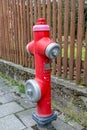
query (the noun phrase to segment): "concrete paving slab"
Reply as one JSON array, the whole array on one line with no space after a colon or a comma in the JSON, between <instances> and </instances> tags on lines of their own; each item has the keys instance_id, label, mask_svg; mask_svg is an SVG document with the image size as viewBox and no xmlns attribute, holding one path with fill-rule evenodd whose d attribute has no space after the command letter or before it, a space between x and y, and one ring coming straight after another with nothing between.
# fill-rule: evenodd
<instances>
[{"instance_id":1,"label":"concrete paving slab","mask_svg":"<svg viewBox=\"0 0 87 130\"><path fill-rule=\"evenodd\" d=\"M52 123L54 127L55 128L57 129L55 130L77 130L73 128L69 125L63 122L62 120L58 119L56 121L52 121L54 122Z\"/></svg>"},{"instance_id":2,"label":"concrete paving slab","mask_svg":"<svg viewBox=\"0 0 87 130\"><path fill-rule=\"evenodd\" d=\"M1 117L14 113L18 112L23 110L23 108L15 102L11 102L6 104L0 105L0 117Z\"/></svg>"},{"instance_id":3,"label":"concrete paving slab","mask_svg":"<svg viewBox=\"0 0 87 130\"><path fill-rule=\"evenodd\" d=\"M0 90L0 96L4 95L5 94L3 90L1 88Z\"/></svg>"},{"instance_id":4,"label":"concrete paving slab","mask_svg":"<svg viewBox=\"0 0 87 130\"><path fill-rule=\"evenodd\" d=\"M32 119L32 113L36 111L35 106L35 104L33 104L27 99L26 99L25 95L20 94L20 96L18 96L16 92L17 92L17 86L11 86L11 84L10 81L4 80L5 79L0 79L0 130L32 130L34 129L30 127L33 126L37 123ZM80 128L83 128L77 125L79 124L71 124L71 122L68 124L65 123L65 119L63 114L58 114L58 119L52 123L53 125L56 129L57 130L83 130ZM10 87L7 86L9 86L10 84Z\"/></svg>"},{"instance_id":5,"label":"concrete paving slab","mask_svg":"<svg viewBox=\"0 0 87 130\"><path fill-rule=\"evenodd\" d=\"M14 115L10 115L3 118L0 118L0 130L24 130L22 129L26 128Z\"/></svg>"},{"instance_id":6,"label":"concrete paving slab","mask_svg":"<svg viewBox=\"0 0 87 130\"><path fill-rule=\"evenodd\" d=\"M23 130L34 130L30 127L25 129Z\"/></svg>"},{"instance_id":7,"label":"concrete paving slab","mask_svg":"<svg viewBox=\"0 0 87 130\"><path fill-rule=\"evenodd\" d=\"M14 98L12 93L8 93L8 94L3 95L0 97L0 101L2 104L7 103L13 101L14 101L15 98Z\"/></svg>"},{"instance_id":8,"label":"concrete paving slab","mask_svg":"<svg viewBox=\"0 0 87 130\"><path fill-rule=\"evenodd\" d=\"M10 90L11 93L19 91L18 90L18 86L15 86L11 85Z\"/></svg>"},{"instance_id":9,"label":"concrete paving slab","mask_svg":"<svg viewBox=\"0 0 87 130\"><path fill-rule=\"evenodd\" d=\"M67 123L77 130L81 130L85 127L83 127L77 123L72 121L70 121Z\"/></svg>"},{"instance_id":10,"label":"concrete paving slab","mask_svg":"<svg viewBox=\"0 0 87 130\"><path fill-rule=\"evenodd\" d=\"M0 102L4 104L4 103L9 103L9 102L15 101L18 102L18 104L21 104L22 105L23 104L23 105L27 105L27 103L25 104L24 103L20 103L23 98L24 98L18 95L16 93L13 92L13 93L7 93L7 94L0 96ZM19 101L19 102L18 101ZM25 107L26 108L26 107Z\"/></svg>"},{"instance_id":11,"label":"concrete paving slab","mask_svg":"<svg viewBox=\"0 0 87 130\"><path fill-rule=\"evenodd\" d=\"M0 89L0 96L4 95L8 93L9 93L9 88L6 87L5 89L4 87Z\"/></svg>"},{"instance_id":12,"label":"concrete paving slab","mask_svg":"<svg viewBox=\"0 0 87 130\"><path fill-rule=\"evenodd\" d=\"M20 105L27 109L36 107L36 104L35 103L31 103L27 97L23 98L22 98L16 101L20 104Z\"/></svg>"},{"instance_id":13,"label":"concrete paving slab","mask_svg":"<svg viewBox=\"0 0 87 130\"><path fill-rule=\"evenodd\" d=\"M34 107L33 109L25 110L27 111L20 112L16 114L20 120L22 120L23 123L28 127L34 126L36 123L32 118L32 114L35 110Z\"/></svg>"}]
</instances>

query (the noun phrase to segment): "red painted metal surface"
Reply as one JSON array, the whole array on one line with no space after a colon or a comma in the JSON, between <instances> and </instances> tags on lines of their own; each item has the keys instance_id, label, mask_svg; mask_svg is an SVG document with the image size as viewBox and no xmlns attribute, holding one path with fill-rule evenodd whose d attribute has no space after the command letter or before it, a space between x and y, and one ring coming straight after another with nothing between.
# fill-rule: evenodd
<instances>
[{"instance_id":1,"label":"red painted metal surface","mask_svg":"<svg viewBox=\"0 0 87 130\"><path fill-rule=\"evenodd\" d=\"M51 115L52 115L51 104L51 77L50 60L45 54L45 51L48 45L54 42L49 38L50 36L49 32L50 28L49 27L46 23L45 19L39 19L36 24L33 28L34 40L29 43L28 42L27 49L28 51L34 55L35 61L35 68L36 74L35 79L38 83L40 87L41 91L41 98L37 103L37 110L36 114L40 117L47 117Z\"/></svg>"}]
</instances>

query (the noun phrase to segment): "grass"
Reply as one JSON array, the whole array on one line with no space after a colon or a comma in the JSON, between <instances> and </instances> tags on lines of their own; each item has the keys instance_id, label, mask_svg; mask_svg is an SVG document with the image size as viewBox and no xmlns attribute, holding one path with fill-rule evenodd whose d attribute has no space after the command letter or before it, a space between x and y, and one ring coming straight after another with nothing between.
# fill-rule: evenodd
<instances>
[{"instance_id":1,"label":"grass","mask_svg":"<svg viewBox=\"0 0 87 130\"><path fill-rule=\"evenodd\" d=\"M13 85L13 86L18 86L18 89L20 93L25 93L25 88L24 85L20 83L15 80L13 80L12 78L1 73L0 73L0 77L7 79L9 82L6 82L5 85L9 86L9 87ZM9 82L11 82L9 83ZM10 84L11 83L11 84Z\"/></svg>"},{"instance_id":2,"label":"grass","mask_svg":"<svg viewBox=\"0 0 87 130\"><path fill-rule=\"evenodd\" d=\"M56 105L55 100L52 104L53 108L57 110L58 112L60 110L64 113L65 117L65 122L67 122L68 124L69 121L76 122L84 127L86 127L87 129L87 111L86 110L82 111L84 110L76 111L72 108L74 108L73 100L75 99L71 99L69 104L67 105L69 106L63 107L58 107L60 106Z\"/></svg>"}]
</instances>

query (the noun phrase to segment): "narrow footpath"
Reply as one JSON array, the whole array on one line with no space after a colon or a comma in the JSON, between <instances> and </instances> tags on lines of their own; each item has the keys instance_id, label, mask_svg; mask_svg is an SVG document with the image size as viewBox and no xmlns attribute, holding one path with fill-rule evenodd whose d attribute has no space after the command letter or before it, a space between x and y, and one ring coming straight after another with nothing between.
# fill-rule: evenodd
<instances>
[{"instance_id":1,"label":"narrow footpath","mask_svg":"<svg viewBox=\"0 0 87 130\"><path fill-rule=\"evenodd\" d=\"M27 98L25 94L20 94L18 91L18 86L12 85L11 82L6 79L5 79L1 77L0 78L0 130L34 130L33 127L33 125L34 127L36 123L32 118L32 112L34 112L36 107L36 104L32 104ZM57 120L53 122L53 126L54 126L56 130L83 130L83 127L80 126L75 124L76 125L71 126L71 125L66 123L61 119L63 118L61 114L58 114L58 118Z\"/></svg>"}]
</instances>

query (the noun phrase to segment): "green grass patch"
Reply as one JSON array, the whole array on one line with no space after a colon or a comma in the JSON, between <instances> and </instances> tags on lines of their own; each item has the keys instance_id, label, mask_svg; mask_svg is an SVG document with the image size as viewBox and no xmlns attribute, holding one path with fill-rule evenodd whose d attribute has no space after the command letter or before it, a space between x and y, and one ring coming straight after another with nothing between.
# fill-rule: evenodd
<instances>
[{"instance_id":1,"label":"green grass patch","mask_svg":"<svg viewBox=\"0 0 87 130\"><path fill-rule=\"evenodd\" d=\"M25 93L25 89L24 85L20 83L15 80L14 80L10 77L5 75L5 74L0 73L0 77L8 80L10 82L6 82L5 85L9 86L7 87L14 86L18 86L18 89L20 93Z\"/></svg>"}]
</instances>

